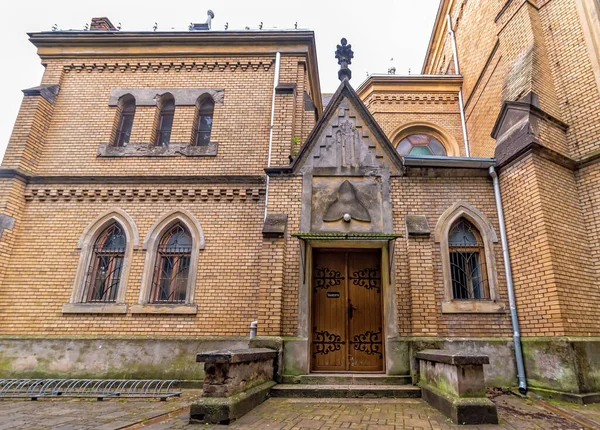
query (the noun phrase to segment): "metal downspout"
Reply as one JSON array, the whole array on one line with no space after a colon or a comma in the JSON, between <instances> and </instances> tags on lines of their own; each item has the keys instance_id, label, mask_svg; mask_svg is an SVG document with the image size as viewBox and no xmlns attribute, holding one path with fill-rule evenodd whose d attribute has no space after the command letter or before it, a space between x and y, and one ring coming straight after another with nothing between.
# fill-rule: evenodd
<instances>
[{"instance_id":1,"label":"metal downspout","mask_svg":"<svg viewBox=\"0 0 600 430\"><path fill-rule=\"evenodd\" d=\"M272 98L272 104L270 124L268 158L267 163L267 167L271 167L272 149L273 139L274 119L275 111L276 89L278 85L279 81L280 68L281 62L281 55L279 51L276 54L276 60L274 80ZM266 177L265 196L264 219L266 221L267 213L268 202L269 188L269 180L270 178L268 174Z\"/></svg>"},{"instance_id":2,"label":"metal downspout","mask_svg":"<svg viewBox=\"0 0 600 430\"><path fill-rule=\"evenodd\" d=\"M470 157L470 147L469 143L465 116L464 109L464 105L462 93L462 85L458 92L459 106L463 136L465 147L465 153L466 157ZM455 34L452 27L452 21L449 13L447 16L447 25L449 34L451 38L452 47L453 51L453 56L455 68L455 73L460 76L460 71L458 58L458 54L456 42Z\"/></svg>"},{"instance_id":3,"label":"metal downspout","mask_svg":"<svg viewBox=\"0 0 600 430\"><path fill-rule=\"evenodd\" d=\"M517 313L511 264L508 248L503 209L501 198L498 174L492 165L489 169L489 173L493 180L494 191L499 223L503 255L504 259L506 277L511 319L513 328L513 334L515 355L517 366L517 374L519 382L519 391L524 395L527 391L527 383L526 379L520 337L520 332Z\"/></svg>"}]
</instances>

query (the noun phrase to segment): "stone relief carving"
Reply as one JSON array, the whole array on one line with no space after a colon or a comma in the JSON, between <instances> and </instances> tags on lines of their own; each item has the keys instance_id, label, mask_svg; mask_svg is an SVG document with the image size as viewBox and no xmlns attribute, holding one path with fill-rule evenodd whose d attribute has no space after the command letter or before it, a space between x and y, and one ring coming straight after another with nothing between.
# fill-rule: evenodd
<instances>
[{"instance_id":1,"label":"stone relief carving","mask_svg":"<svg viewBox=\"0 0 600 430\"><path fill-rule=\"evenodd\" d=\"M336 232L345 233L352 232L363 233L383 231L382 183L380 178L372 177L314 176L312 181L311 204L311 224L310 231L319 232Z\"/></svg>"},{"instance_id":2,"label":"stone relief carving","mask_svg":"<svg viewBox=\"0 0 600 430\"><path fill-rule=\"evenodd\" d=\"M370 222L371 218L367 209L358 198L354 186L346 179L336 191L336 199L328 208L323 219L326 222L331 222L338 221L342 219L346 222L350 222L353 218L360 221Z\"/></svg>"},{"instance_id":3,"label":"stone relief carving","mask_svg":"<svg viewBox=\"0 0 600 430\"><path fill-rule=\"evenodd\" d=\"M383 164L383 155L379 153L378 148L359 120L354 114L349 102L345 101L339 108L337 116L332 120L325 133L321 136L308 161L315 167L334 167L342 169L366 167L371 168L380 168Z\"/></svg>"}]
</instances>

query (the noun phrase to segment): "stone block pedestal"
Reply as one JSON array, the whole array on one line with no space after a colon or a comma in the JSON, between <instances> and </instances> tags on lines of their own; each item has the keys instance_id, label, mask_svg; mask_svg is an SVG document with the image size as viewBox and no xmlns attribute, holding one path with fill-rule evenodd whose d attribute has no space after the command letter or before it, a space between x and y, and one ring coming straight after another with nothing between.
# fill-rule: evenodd
<instances>
[{"instance_id":1,"label":"stone block pedestal","mask_svg":"<svg viewBox=\"0 0 600 430\"><path fill-rule=\"evenodd\" d=\"M229 424L266 400L269 396L270 388L276 384L273 380L274 372L274 363L277 356L277 351L265 348L253 348L249 349L225 350L197 354L197 362L204 362L204 383L202 397L191 406L190 423Z\"/></svg>"},{"instance_id":2,"label":"stone block pedestal","mask_svg":"<svg viewBox=\"0 0 600 430\"><path fill-rule=\"evenodd\" d=\"M498 417L496 407L490 400L485 397L486 390L484 381L483 364L489 364L489 357L481 355L441 350L425 350L417 353L416 357L419 361L419 384L422 389L422 395L423 399L452 419L455 424L498 424Z\"/></svg>"}]
</instances>

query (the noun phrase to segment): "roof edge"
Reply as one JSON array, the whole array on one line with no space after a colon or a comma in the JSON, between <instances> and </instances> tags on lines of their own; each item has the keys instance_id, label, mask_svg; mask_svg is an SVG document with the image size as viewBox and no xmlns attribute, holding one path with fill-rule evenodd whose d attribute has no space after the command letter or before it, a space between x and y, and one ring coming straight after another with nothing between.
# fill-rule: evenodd
<instances>
[{"instance_id":1,"label":"roof edge","mask_svg":"<svg viewBox=\"0 0 600 430\"><path fill-rule=\"evenodd\" d=\"M428 46L421 70L421 74L425 74L426 67L431 59L434 44L441 29L444 25L445 18L446 12L452 4L454 0L440 0L440 4L437 12L436 17L428 45Z\"/></svg>"}]
</instances>

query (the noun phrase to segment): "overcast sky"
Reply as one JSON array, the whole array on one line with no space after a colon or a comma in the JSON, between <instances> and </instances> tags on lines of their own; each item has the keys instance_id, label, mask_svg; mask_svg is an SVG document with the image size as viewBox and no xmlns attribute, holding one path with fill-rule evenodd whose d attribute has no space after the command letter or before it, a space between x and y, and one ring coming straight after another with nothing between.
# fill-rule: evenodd
<instances>
[{"instance_id":1,"label":"overcast sky","mask_svg":"<svg viewBox=\"0 0 600 430\"><path fill-rule=\"evenodd\" d=\"M298 2L263 0L220 0L194 1L182 0L156 1L104 0L91 2L78 0L30 0L26 1L2 0L0 7L0 38L2 45L3 59L0 69L0 81L4 87L0 119L0 159L4 154L22 99L22 89L39 85L43 70L33 45L29 43L26 32L49 31L55 23L60 29L83 29L92 17L107 16L116 25L121 22L122 30L151 30L157 21L159 30L186 30L190 22L205 22L207 8L214 11L213 29L222 30L227 21L230 29L257 28L262 21L265 28L293 29L295 21L300 29L315 30L322 92L334 92L338 85L337 74L338 66L333 54L341 37L346 37L353 48L355 55L351 68L353 72L352 84L356 89L368 74L385 73L392 64L397 68L397 74L419 74L440 0L347 0L343 1L303 0Z\"/></svg>"}]
</instances>

